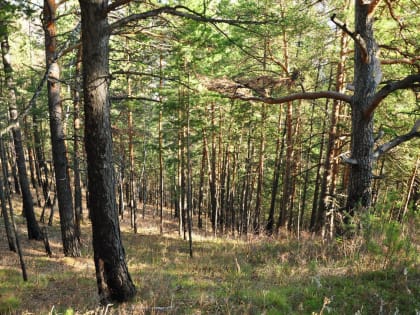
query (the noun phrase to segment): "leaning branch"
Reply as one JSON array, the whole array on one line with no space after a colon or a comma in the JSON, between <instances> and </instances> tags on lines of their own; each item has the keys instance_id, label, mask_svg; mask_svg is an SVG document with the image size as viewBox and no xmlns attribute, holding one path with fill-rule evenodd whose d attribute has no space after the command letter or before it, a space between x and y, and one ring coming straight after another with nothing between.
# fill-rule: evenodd
<instances>
[{"instance_id":1,"label":"leaning branch","mask_svg":"<svg viewBox=\"0 0 420 315\"><path fill-rule=\"evenodd\" d=\"M402 143L417 137L420 137L420 119L418 119L413 127L409 133L399 136L386 143L383 144L376 149L373 154L373 159L377 159L388 151Z\"/></svg>"},{"instance_id":2,"label":"leaning branch","mask_svg":"<svg viewBox=\"0 0 420 315\"><path fill-rule=\"evenodd\" d=\"M110 4L106 9L106 13L108 13L122 6L131 2L133 0L117 0Z\"/></svg>"},{"instance_id":3,"label":"leaning branch","mask_svg":"<svg viewBox=\"0 0 420 315\"><path fill-rule=\"evenodd\" d=\"M50 65L45 71L43 76L39 82L37 88L29 102L28 106L18 115L17 119L10 124L2 130L0 132L0 136L2 136L10 131L10 130L18 125L20 120L21 122L25 116L26 117L32 108L36 103L36 101L40 94L45 84L49 78L50 70L51 72L51 67L54 63L56 61L60 58L66 53L67 53L71 43L75 36L72 35L79 33L81 24L79 22L76 27L72 30L70 38L56 55Z\"/></svg>"},{"instance_id":4,"label":"leaning branch","mask_svg":"<svg viewBox=\"0 0 420 315\"><path fill-rule=\"evenodd\" d=\"M388 96L388 95L397 90L410 88L419 87L420 85L420 74L416 74L414 75L410 75L401 80L392 82L385 86L375 94L371 102L369 107L365 110L364 114L365 118L369 118L377 107L378 107L382 100Z\"/></svg>"},{"instance_id":5,"label":"leaning branch","mask_svg":"<svg viewBox=\"0 0 420 315\"><path fill-rule=\"evenodd\" d=\"M110 96L110 99L113 101L133 100L137 100L153 102L160 103L161 101L157 99L150 98L139 96L118 95L113 95L115 96Z\"/></svg>"},{"instance_id":6,"label":"leaning branch","mask_svg":"<svg viewBox=\"0 0 420 315\"><path fill-rule=\"evenodd\" d=\"M196 21L201 22L222 23L234 25L238 26L246 24L264 24L268 21L262 22L250 21L244 20L224 19L212 18L199 13L192 10L182 5L172 7L170 6L163 6L155 9L140 13L130 15L126 17L120 19L110 25L110 31L126 26L128 23L146 19L151 17L160 16L158 15L168 14L181 17L190 19Z\"/></svg>"},{"instance_id":7,"label":"leaning branch","mask_svg":"<svg viewBox=\"0 0 420 315\"><path fill-rule=\"evenodd\" d=\"M296 100L311 100L325 98L333 99L346 102L347 103L351 103L351 96L349 95L333 91L322 91L318 92L304 92L291 94L286 96L277 98L271 97L263 97L247 96L243 96L239 94L233 94L226 97L233 99L239 99L244 101L248 101L263 102L267 104L280 104L285 103Z\"/></svg>"},{"instance_id":8,"label":"leaning branch","mask_svg":"<svg viewBox=\"0 0 420 315\"><path fill-rule=\"evenodd\" d=\"M347 27L346 23L342 22L341 20L337 19L336 14L331 15L331 21L338 27L350 36L359 47L361 51L362 55L362 59L367 65L370 61L370 58L368 52L367 46L365 41L361 35L355 32L353 32Z\"/></svg>"},{"instance_id":9,"label":"leaning branch","mask_svg":"<svg viewBox=\"0 0 420 315\"><path fill-rule=\"evenodd\" d=\"M396 64L406 64L413 65L419 62L420 60L420 56L414 56L416 57L409 58L391 59L382 59L380 60L381 64L387 65Z\"/></svg>"},{"instance_id":10,"label":"leaning branch","mask_svg":"<svg viewBox=\"0 0 420 315\"><path fill-rule=\"evenodd\" d=\"M18 117L5 128L0 132L0 136L2 136L7 133L14 128L18 126L19 122L23 120L23 119L30 111L35 104L36 100L41 92L44 85L48 78L49 68L44 74L43 78L42 78L38 84L37 88L30 101L29 100L29 104L25 110L18 115Z\"/></svg>"}]
</instances>

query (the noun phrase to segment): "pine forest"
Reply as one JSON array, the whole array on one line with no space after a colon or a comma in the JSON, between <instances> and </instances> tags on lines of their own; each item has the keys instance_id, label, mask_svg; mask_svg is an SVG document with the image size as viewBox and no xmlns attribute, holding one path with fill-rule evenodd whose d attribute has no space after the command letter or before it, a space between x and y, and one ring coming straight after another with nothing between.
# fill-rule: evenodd
<instances>
[{"instance_id":1,"label":"pine forest","mask_svg":"<svg viewBox=\"0 0 420 315\"><path fill-rule=\"evenodd\" d=\"M0 30L1 52L0 75L0 314L101 314L420 314L420 2L416 0L145 0L0 0Z\"/></svg>"}]
</instances>

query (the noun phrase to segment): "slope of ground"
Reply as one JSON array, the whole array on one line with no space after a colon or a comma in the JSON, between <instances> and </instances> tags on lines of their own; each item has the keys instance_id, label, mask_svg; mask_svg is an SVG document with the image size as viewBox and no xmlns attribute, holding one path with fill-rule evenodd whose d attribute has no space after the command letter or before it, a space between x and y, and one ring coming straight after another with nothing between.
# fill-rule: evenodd
<instances>
[{"instance_id":1,"label":"slope of ground","mask_svg":"<svg viewBox=\"0 0 420 315\"><path fill-rule=\"evenodd\" d=\"M29 281L23 283L17 254L8 251L2 217L0 230L0 314L239 314L420 314L420 275L416 219L403 229L384 226L381 233L343 241L337 240L325 242L304 233L298 238L285 234L275 238L260 237L227 237L215 238L209 233L194 231L193 238L194 258L189 257L188 242L179 236L176 221L166 212L164 235L159 234L158 217L154 216L152 209L147 209L144 217L139 213L138 233L134 235L127 218L122 223L122 233L130 272L139 292L134 301L120 305L99 306L98 302L90 236L90 226L86 218L82 226L83 254L81 258L64 257L60 248L60 237L58 217L48 229L53 256L49 258L45 253L43 242L27 241L24 219L16 215ZM17 214L20 207L16 204Z\"/></svg>"}]
</instances>

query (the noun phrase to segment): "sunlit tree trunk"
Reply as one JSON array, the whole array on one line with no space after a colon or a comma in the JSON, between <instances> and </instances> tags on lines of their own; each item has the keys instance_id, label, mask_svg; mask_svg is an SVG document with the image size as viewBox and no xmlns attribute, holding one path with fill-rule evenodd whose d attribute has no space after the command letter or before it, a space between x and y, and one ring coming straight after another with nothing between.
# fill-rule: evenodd
<instances>
[{"instance_id":1,"label":"sunlit tree trunk","mask_svg":"<svg viewBox=\"0 0 420 315\"><path fill-rule=\"evenodd\" d=\"M350 170L348 188L348 195L346 207L347 213L351 216L360 209L365 209L371 206L371 193L373 150L374 139L373 132L373 113L367 116L365 112L369 106L380 80L380 66L379 61L376 56L378 48L373 36L373 16L369 13L370 6L362 3L362 1L355 1L355 33L359 35L363 39L365 47L355 44L354 70L354 85L355 89L351 104L352 109L351 159L356 162L350 165Z\"/></svg>"},{"instance_id":2,"label":"sunlit tree trunk","mask_svg":"<svg viewBox=\"0 0 420 315\"><path fill-rule=\"evenodd\" d=\"M55 59L57 46L56 15L57 6L55 0L44 0L44 21L46 66L49 71L49 78L47 86L51 142L56 184L56 189L60 218L61 231L64 254L67 256L80 256L80 248L79 239L76 232L71 188L68 168L67 151L65 143L65 139L61 101L60 81L60 69L58 63Z\"/></svg>"},{"instance_id":3,"label":"sunlit tree trunk","mask_svg":"<svg viewBox=\"0 0 420 315\"><path fill-rule=\"evenodd\" d=\"M88 171L89 204L92 226L94 257L98 290L102 303L109 300L120 301L126 301L132 298L136 291L127 267L124 250L121 239L114 186L115 180L112 149L112 139L110 119L110 104L108 87L109 81L109 39L110 33L106 11L109 1L101 0L80 0L82 23L83 69L83 81L85 120L85 143Z\"/></svg>"}]
</instances>

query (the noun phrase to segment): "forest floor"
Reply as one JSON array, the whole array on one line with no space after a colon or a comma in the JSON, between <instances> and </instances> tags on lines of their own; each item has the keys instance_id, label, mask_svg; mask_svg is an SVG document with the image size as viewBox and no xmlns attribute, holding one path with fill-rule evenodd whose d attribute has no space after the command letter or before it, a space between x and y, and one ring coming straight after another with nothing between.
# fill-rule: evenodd
<instances>
[{"instance_id":1,"label":"forest floor","mask_svg":"<svg viewBox=\"0 0 420 315\"><path fill-rule=\"evenodd\" d=\"M370 233L348 240L323 241L304 232L298 237L286 234L273 237L259 236L237 237L227 236L215 237L209 232L193 231L193 258L189 257L188 242L178 235L177 222L166 213L163 236L159 232L159 218L153 215L152 209L147 209L144 217L139 214L137 235L131 230L129 217L121 223L122 235L129 269L138 291L136 298L131 302L118 305L99 306L94 269L90 226L86 218L82 226L82 258L66 257L62 254L58 216L48 230L53 256L47 256L42 242L27 240L25 222L19 213L20 205L15 201L16 219L29 279L26 283L22 279L18 256L8 250L2 217L0 227L0 314L201 314L420 314L420 259L419 220L418 216L407 221L403 228L390 224L380 224L378 229L371 229Z\"/></svg>"}]
</instances>

